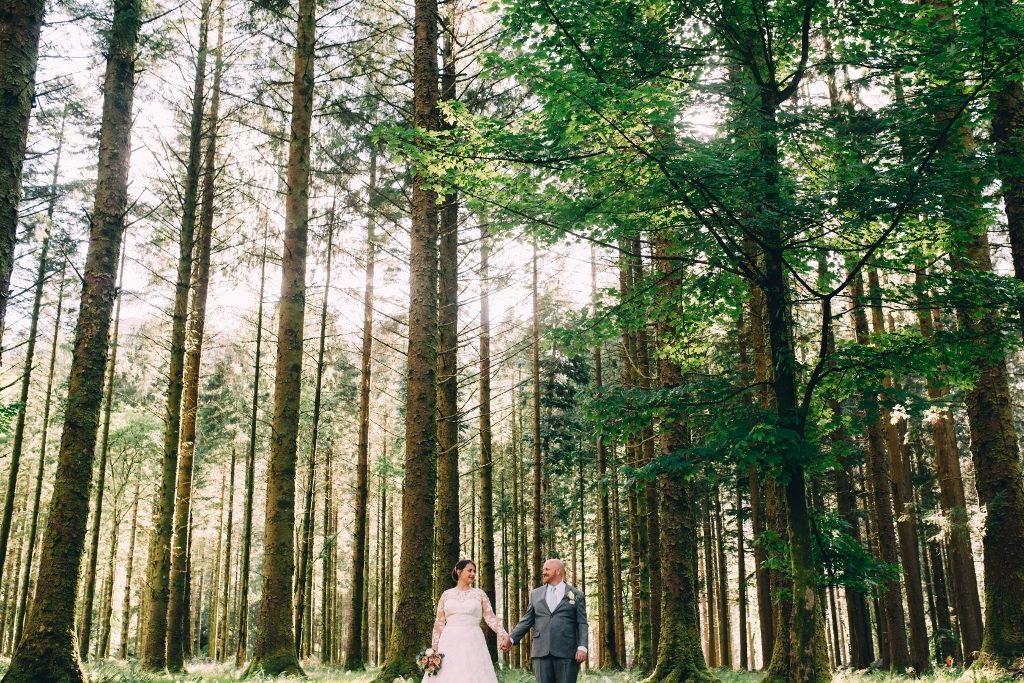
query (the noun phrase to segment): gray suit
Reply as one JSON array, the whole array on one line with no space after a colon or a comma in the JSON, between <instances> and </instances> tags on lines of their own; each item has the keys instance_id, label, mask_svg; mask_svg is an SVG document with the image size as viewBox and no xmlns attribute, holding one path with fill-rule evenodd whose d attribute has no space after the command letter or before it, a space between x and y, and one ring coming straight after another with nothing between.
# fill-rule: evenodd
<instances>
[{"instance_id":1,"label":"gray suit","mask_svg":"<svg viewBox=\"0 0 1024 683\"><path fill-rule=\"evenodd\" d=\"M539 683L573 683L577 680L579 665L574 658L579 647L588 647L588 627L585 603L583 593L567 584L565 595L553 611L549 609L546 599L547 585L531 590L528 608L525 614L510 634L512 644L519 643L532 626L534 630L531 652L534 673Z\"/></svg>"}]
</instances>

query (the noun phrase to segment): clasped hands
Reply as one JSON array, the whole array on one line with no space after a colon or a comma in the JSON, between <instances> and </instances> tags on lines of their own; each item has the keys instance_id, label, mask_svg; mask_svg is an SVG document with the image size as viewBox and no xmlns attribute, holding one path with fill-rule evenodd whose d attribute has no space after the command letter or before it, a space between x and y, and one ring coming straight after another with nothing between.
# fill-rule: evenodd
<instances>
[{"instance_id":1,"label":"clasped hands","mask_svg":"<svg viewBox=\"0 0 1024 683\"><path fill-rule=\"evenodd\" d=\"M502 639L502 641L499 647L502 652L508 652L512 649L513 645L509 635L506 634ZM583 663L587 657L587 651L577 649L575 656L575 661L578 663Z\"/></svg>"}]
</instances>

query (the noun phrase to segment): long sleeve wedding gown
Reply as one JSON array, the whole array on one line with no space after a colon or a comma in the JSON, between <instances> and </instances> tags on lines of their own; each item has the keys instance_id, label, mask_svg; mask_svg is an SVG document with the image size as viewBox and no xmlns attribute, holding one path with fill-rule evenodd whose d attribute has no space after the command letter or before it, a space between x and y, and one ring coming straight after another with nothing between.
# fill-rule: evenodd
<instances>
[{"instance_id":1,"label":"long sleeve wedding gown","mask_svg":"<svg viewBox=\"0 0 1024 683\"><path fill-rule=\"evenodd\" d=\"M437 675L424 677L424 683L496 683L497 679L481 626L481 619L498 635L500 641L506 634L485 593L477 588L462 590L456 587L446 590L439 600L433 632L432 647L444 655L441 668Z\"/></svg>"}]
</instances>

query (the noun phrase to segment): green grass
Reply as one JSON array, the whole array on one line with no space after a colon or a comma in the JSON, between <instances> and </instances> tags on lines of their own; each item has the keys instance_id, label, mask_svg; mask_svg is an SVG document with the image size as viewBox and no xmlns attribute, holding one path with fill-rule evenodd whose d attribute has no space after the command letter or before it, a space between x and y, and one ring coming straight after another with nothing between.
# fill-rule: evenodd
<instances>
[{"instance_id":1,"label":"green grass","mask_svg":"<svg viewBox=\"0 0 1024 683\"><path fill-rule=\"evenodd\" d=\"M239 680L240 671L229 665L196 660L189 663L187 674L173 676L169 674L155 675L139 671L135 662L108 661L85 664L88 677L92 683L226 683ZM922 683L1008 683L1016 680L1008 673L982 669L961 670L947 669L937 671L925 678L916 679ZM304 666L309 681L321 683L372 683L375 672L357 673L344 672L334 668L308 663ZM909 683L915 679L890 673L842 670L834 674L833 683ZM581 675L579 683L639 683L644 677L626 672L591 671ZM759 683L763 674L740 672L720 669L715 671L721 683ZM498 673L499 683L535 683L535 679L528 673L516 670L505 670ZM248 680L259 681L284 680L298 681L303 679L274 679L258 677ZM0 675L7 669L7 660L0 660Z\"/></svg>"}]
</instances>

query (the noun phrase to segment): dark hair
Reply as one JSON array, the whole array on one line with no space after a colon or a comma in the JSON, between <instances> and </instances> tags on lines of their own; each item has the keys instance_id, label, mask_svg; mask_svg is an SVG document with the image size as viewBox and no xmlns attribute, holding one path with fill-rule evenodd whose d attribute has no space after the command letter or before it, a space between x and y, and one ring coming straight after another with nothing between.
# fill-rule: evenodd
<instances>
[{"instance_id":1,"label":"dark hair","mask_svg":"<svg viewBox=\"0 0 1024 683\"><path fill-rule=\"evenodd\" d=\"M459 577L459 573L465 569L468 565L472 565L476 568L476 565L474 561L470 559L461 559L455 566L452 571L451 575L453 582L458 583Z\"/></svg>"}]
</instances>

